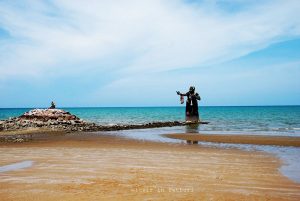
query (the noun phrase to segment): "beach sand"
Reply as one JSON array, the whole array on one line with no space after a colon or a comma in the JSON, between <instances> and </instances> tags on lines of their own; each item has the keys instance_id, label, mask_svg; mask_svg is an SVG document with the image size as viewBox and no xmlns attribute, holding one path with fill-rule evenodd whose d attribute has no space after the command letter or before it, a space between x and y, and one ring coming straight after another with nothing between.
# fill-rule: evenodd
<instances>
[{"instance_id":1,"label":"beach sand","mask_svg":"<svg viewBox=\"0 0 300 201\"><path fill-rule=\"evenodd\" d=\"M86 133L82 134L63 134L51 135L47 134L41 135L26 143L0 143L0 167L21 161L33 161L33 166L13 171L0 172L0 200L46 200L162 200L300 200L300 184L296 183L281 175L278 169L282 163L273 155L262 152L233 149L211 148L198 145L174 144L140 141L105 135Z\"/></svg>"}]
</instances>

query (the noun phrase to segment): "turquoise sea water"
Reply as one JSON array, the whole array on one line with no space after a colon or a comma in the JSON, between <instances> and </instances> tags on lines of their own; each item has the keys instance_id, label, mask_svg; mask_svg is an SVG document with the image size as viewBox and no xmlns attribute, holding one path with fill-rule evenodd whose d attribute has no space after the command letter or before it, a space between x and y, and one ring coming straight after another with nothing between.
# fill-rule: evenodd
<instances>
[{"instance_id":1,"label":"turquoise sea water","mask_svg":"<svg viewBox=\"0 0 300 201\"><path fill-rule=\"evenodd\" d=\"M300 106L205 106L199 108L201 120L211 122L207 125L202 125L197 128L199 132L228 133L254 133L286 135L296 135L300 136ZM185 117L184 115L185 111L185 107L118 107L114 108L106 107L100 107L96 108L62 108L86 120L102 124L138 124L156 121L184 121ZM32 108L0 108L0 119L6 119L10 117L18 116L31 109Z\"/></svg>"}]
</instances>

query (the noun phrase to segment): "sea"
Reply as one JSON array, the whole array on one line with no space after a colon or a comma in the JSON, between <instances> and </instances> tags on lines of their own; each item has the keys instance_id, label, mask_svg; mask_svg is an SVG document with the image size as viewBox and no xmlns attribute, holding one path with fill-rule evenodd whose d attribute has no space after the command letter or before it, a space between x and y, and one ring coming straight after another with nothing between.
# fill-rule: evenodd
<instances>
[{"instance_id":1,"label":"sea","mask_svg":"<svg viewBox=\"0 0 300 201\"><path fill-rule=\"evenodd\" d=\"M199 107L200 119L203 121L209 122L209 124L204 124L192 129L193 132L211 133L218 134L250 134L263 134L295 136L300 136L300 106L205 106ZM159 121L185 121L185 107L83 107L71 108L60 108L70 112L85 120L103 125L126 124L140 124ZM10 117L16 117L33 108L0 108L0 120L8 119ZM177 128L181 131L185 131L181 128ZM185 130L188 132L191 130Z\"/></svg>"},{"instance_id":2,"label":"sea","mask_svg":"<svg viewBox=\"0 0 300 201\"><path fill-rule=\"evenodd\" d=\"M186 143L180 140L170 139L162 136L161 134L174 133L183 133L196 132L206 134L241 134L264 135L291 136L300 136L300 106L203 106L199 108L201 121L209 122L209 124L203 124L196 126L180 126L168 128L162 128L142 129L105 132L108 134L142 140L158 141L169 143ZM61 108L87 121L93 122L104 125L113 125L118 124L122 125L135 124L141 124L160 121L185 121L185 107L83 107L71 108ZM233 144L200 142L198 146L204 146L228 149L240 149L248 151L266 152L275 155L283 162L279 169L282 174L296 182L300 183L300 147L268 146L260 145ZM34 108L0 108L0 120L16 117Z\"/></svg>"}]
</instances>

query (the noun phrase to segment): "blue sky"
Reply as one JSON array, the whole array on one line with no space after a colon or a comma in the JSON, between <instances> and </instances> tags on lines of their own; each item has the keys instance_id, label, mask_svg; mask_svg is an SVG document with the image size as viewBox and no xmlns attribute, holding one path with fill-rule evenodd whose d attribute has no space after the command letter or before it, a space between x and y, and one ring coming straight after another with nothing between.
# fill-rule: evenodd
<instances>
[{"instance_id":1,"label":"blue sky","mask_svg":"<svg viewBox=\"0 0 300 201\"><path fill-rule=\"evenodd\" d=\"M300 3L296 0L267 0L263 1L247 0L170 0L88 1L70 0L36 1L32 0L22 1L1 0L0 5L0 107L46 107L53 100L61 107L75 106L179 106L179 99L176 95L175 90L186 91L190 85L195 85L202 98L201 105L300 105Z\"/></svg>"}]
</instances>

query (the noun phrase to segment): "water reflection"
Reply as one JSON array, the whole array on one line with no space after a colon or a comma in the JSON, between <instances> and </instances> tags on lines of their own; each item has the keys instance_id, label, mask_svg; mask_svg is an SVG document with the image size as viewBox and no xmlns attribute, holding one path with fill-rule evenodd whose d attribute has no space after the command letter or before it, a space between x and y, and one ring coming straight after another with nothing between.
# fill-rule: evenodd
<instances>
[{"instance_id":1,"label":"water reflection","mask_svg":"<svg viewBox=\"0 0 300 201\"><path fill-rule=\"evenodd\" d=\"M23 161L21 162L15 163L3 166L0 166L0 173L2 172L13 171L25 168L31 167L33 165L33 161Z\"/></svg>"},{"instance_id":2,"label":"water reflection","mask_svg":"<svg viewBox=\"0 0 300 201\"><path fill-rule=\"evenodd\" d=\"M185 128L185 133L198 133L200 125L201 124L188 124L190 125L186 125Z\"/></svg>"}]
</instances>

